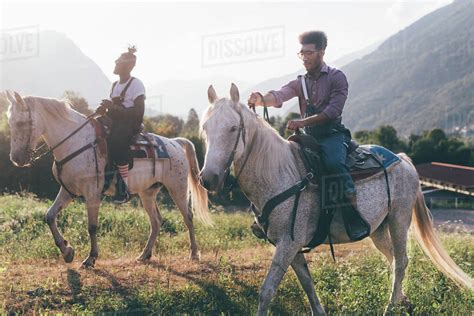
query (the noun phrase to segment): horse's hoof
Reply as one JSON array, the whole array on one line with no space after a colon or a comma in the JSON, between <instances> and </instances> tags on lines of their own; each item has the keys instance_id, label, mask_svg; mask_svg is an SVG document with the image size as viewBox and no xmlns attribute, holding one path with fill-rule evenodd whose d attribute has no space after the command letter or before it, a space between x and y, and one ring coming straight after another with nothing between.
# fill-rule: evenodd
<instances>
[{"instance_id":1,"label":"horse's hoof","mask_svg":"<svg viewBox=\"0 0 474 316\"><path fill-rule=\"evenodd\" d=\"M94 268L95 262L95 258L91 257L89 257L83 261L82 264L82 268L88 269L90 268Z\"/></svg>"},{"instance_id":2,"label":"horse's hoof","mask_svg":"<svg viewBox=\"0 0 474 316\"><path fill-rule=\"evenodd\" d=\"M150 253L144 254L146 253L142 253L139 257L136 258L136 261L141 262L146 262L150 260L152 256L152 254Z\"/></svg>"},{"instance_id":3,"label":"horse's hoof","mask_svg":"<svg viewBox=\"0 0 474 316\"><path fill-rule=\"evenodd\" d=\"M406 297L402 300L402 304L403 304L405 308L407 313L410 315L414 314L413 313L414 308L413 306L407 298Z\"/></svg>"},{"instance_id":4,"label":"horse's hoof","mask_svg":"<svg viewBox=\"0 0 474 316\"><path fill-rule=\"evenodd\" d=\"M199 262L201 258L201 255L199 251L195 252L197 253L191 253L191 260L197 262Z\"/></svg>"},{"instance_id":5,"label":"horse's hoof","mask_svg":"<svg viewBox=\"0 0 474 316\"><path fill-rule=\"evenodd\" d=\"M63 258L66 263L71 263L73 261L75 252L74 251L74 250L71 246L67 246L65 251L66 252L62 253Z\"/></svg>"}]
</instances>

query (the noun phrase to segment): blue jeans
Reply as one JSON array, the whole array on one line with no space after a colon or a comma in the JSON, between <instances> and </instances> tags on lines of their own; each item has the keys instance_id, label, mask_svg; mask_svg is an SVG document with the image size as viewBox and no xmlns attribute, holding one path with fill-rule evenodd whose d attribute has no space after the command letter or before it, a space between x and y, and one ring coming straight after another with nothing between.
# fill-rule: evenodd
<instances>
[{"instance_id":1,"label":"blue jeans","mask_svg":"<svg viewBox=\"0 0 474 316\"><path fill-rule=\"evenodd\" d=\"M323 193L323 207L332 205L335 203L343 203L347 201L347 197L355 195L356 191L353 180L350 175L348 166L345 163L347 155L347 151L351 138L349 133L338 132L325 137L317 137L320 147L320 156L323 169L321 183Z\"/></svg>"}]
</instances>

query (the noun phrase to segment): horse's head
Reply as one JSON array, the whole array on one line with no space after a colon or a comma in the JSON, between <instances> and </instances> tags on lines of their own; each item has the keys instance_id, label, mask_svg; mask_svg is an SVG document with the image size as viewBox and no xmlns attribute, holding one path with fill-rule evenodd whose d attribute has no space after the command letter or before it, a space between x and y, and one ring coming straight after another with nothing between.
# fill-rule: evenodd
<instances>
[{"instance_id":1,"label":"horse's head","mask_svg":"<svg viewBox=\"0 0 474 316\"><path fill-rule=\"evenodd\" d=\"M11 137L10 152L10 159L16 166L23 167L29 166L32 151L36 146L42 134L43 129L37 117L37 111L34 110L31 104L32 100L31 98L22 98L16 91L12 95L8 90L6 93L7 98L10 103L7 114Z\"/></svg>"},{"instance_id":2,"label":"horse's head","mask_svg":"<svg viewBox=\"0 0 474 316\"><path fill-rule=\"evenodd\" d=\"M246 131L243 122L243 116L242 111L246 110L239 102L239 92L236 85L232 83L230 91L231 98L218 98L214 89L211 84L208 90L208 98L210 103L203 116L201 130L206 142L206 151L204 167L201 172L201 175L205 188L211 191L217 191L222 188L227 174L227 170L234 160L238 160L242 155L244 151L244 143L246 140Z\"/></svg>"}]
</instances>

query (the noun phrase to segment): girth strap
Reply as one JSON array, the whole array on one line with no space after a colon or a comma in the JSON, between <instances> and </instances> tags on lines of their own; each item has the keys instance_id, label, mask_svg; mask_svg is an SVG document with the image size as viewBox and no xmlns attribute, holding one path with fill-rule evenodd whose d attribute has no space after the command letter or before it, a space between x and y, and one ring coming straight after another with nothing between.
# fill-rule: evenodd
<instances>
[{"instance_id":1,"label":"girth strap","mask_svg":"<svg viewBox=\"0 0 474 316\"><path fill-rule=\"evenodd\" d=\"M292 217L293 221L292 225L293 227L296 215L297 205L299 201L299 197L300 193L306 189L308 183L314 176L312 172L309 172L303 179L298 182L293 186L267 201L264 206L261 215L257 217L258 223L262 228L266 235L267 234L269 217L274 208L292 196L297 195L295 202L295 207L293 209L293 213ZM293 235L294 229L292 226L292 239L295 237Z\"/></svg>"},{"instance_id":2,"label":"girth strap","mask_svg":"<svg viewBox=\"0 0 474 316\"><path fill-rule=\"evenodd\" d=\"M55 161L55 163L57 171L58 180L59 182L64 188L72 197L76 197L78 195L73 194L65 185L61 179L61 172L64 165L71 160L79 155L83 152L91 148L94 148L94 152L96 163L96 170L97 186L98 184L98 165L96 151L95 151L98 140L96 138L93 142L89 143L86 145L75 151L63 159L59 161Z\"/></svg>"},{"instance_id":3,"label":"girth strap","mask_svg":"<svg viewBox=\"0 0 474 316\"><path fill-rule=\"evenodd\" d=\"M388 213L390 213L391 209L391 193L389 183L388 174L386 168L377 156L371 153L371 155L374 159L380 166L383 169L385 181L386 181L386 187L388 199Z\"/></svg>"}]
</instances>

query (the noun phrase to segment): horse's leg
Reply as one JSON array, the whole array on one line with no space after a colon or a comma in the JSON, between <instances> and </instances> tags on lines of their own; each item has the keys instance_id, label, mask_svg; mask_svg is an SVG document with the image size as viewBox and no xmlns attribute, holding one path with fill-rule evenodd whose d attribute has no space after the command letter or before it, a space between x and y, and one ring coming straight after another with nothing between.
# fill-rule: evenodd
<instances>
[{"instance_id":1,"label":"horse's leg","mask_svg":"<svg viewBox=\"0 0 474 316\"><path fill-rule=\"evenodd\" d=\"M386 313L390 313L390 309L400 303L404 303L409 309L410 305L406 297L403 292L402 283L405 275L405 271L408 264L407 247L408 230L411 222L411 208L407 207L406 211L401 209L394 210L389 214L388 221L390 236L393 246L394 263L393 268L394 273L392 287L392 291L389 305L387 306Z\"/></svg>"},{"instance_id":2,"label":"horse's leg","mask_svg":"<svg viewBox=\"0 0 474 316\"><path fill-rule=\"evenodd\" d=\"M389 232L388 226L384 221L370 236L375 246L387 259L391 268L393 261L393 244Z\"/></svg>"},{"instance_id":3,"label":"horse's leg","mask_svg":"<svg viewBox=\"0 0 474 316\"><path fill-rule=\"evenodd\" d=\"M140 198L147 213L149 217L150 223L150 232L148 240L145 247L142 252L140 256L135 259L138 261L145 261L150 259L152 255L153 248L155 244L157 237L159 233L162 221L156 201L156 196L159 190L160 189L150 189L139 193Z\"/></svg>"},{"instance_id":4,"label":"horse's leg","mask_svg":"<svg viewBox=\"0 0 474 316\"><path fill-rule=\"evenodd\" d=\"M312 278L309 271L307 263L305 259L304 254L298 253L295 257L291 265L297 276L304 290L308 297L311 306L312 314L315 315L325 315L324 309L320 303L316 294Z\"/></svg>"},{"instance_id":5,"label":"horse's leg","mask_svg":"<svg viewBox=\"0 0 474 316\"><path fill-rule=\"evenodd\" d=\"M97 235L96 237L98 222L98 216L100 204L100 198L95 198L86 199L86 203L88 219L88 230L91 243L91 249L88 257L81 263L84 268L94 267L95 262L98 256Z\"/></svg>"},{"instance_id":6,"label":"horse's leg","mask_svg":"<svg viewBox=\"0 0 474 316\"><path fill-rule=\"evenodd\" d=\"M259 294L259 305L257 315L266 315L271 301L282 279L288 268L293 261L297 253L301 249L301 245L298 245L293 242L281 241L276 245L276 249L268 272Z\"/></svg>"},{"instance_id":7,"label":"horse's leg","mask_svg":"<svg viewBox=\"0 0 474 316\"><path fill-rule=\"evenodd\" d=\"M187 191L187 185L184 186L179 184L173 187L167 187L169 193L175 203L178 207L184 219L185 224L187 227L189 232L191 259L196 261L200 260L200 253L197 245L193 223L193 214L188 206Z\"/></svg>"},{"instance_id":8,"label":"horse's leg","mask_svg":"<svg viewBox=\"0 0 474 316\"><path fill-rule=\"evenodd\" d=\"M45 215L45 220L49 227L51 231L56 245L60 250L63 257L66 263L72 262L74 255L74 250L63 237L59 231L58 226L57 228L56 218L58 214L62 209L66 208L68 204L72 201L72 198L62 186L59 192L55 199L54 203L50 207Z\"/></svg>"}]
</instances>

